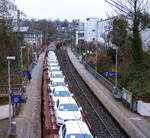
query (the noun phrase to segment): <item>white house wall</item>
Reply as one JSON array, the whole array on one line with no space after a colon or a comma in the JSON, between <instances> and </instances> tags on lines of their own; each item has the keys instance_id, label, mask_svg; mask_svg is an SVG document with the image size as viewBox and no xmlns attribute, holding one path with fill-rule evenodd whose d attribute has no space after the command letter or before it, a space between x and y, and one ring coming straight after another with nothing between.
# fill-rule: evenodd
<instances>
[{"instance_id":1,"label":"white house wall","mask_svg":"<svg viewBox=\"0 0 150 138\"><path fill-rule=\"evenodd\" d=\"M111 37L108 43L107 37L108 35L112 29L112 23L115 18L118 18L116 17L113 18L107 19L106 20L102 20L98 21L98 18L88 18L87 22L85 23L80 23L79 25L79 29L78 27L79 34L84 34L84 37L79 37L78 36L79 40L84 40L85 42L89 42L98 41L100 43L105 44L105 45L110 47L112 46L111 39ZM146 29L142 31L141 34L143 45L143 50L146 51L150 49L150 29ZM133 25L132 24L132 22L129 18L128 21L129 26ZM132 33L129 29L128 32L131 36L132 34ZM96 31L93 31L94 30Z\"/></svg>"},{"instance_id":2,"label":"white house wall","mask_svg":"<svg viewBox=\"0 0 150 138\"><path fill-rule=\"evenodd\" d=\"M106 38L108 34L111 30L111 25L112 19L108 20L106 20L98 21L98 18L89 18L85 24L84 25L84 39L86 42L90 42L97 41L104 44L105 42L106 44ZM96 31L93 31L94 30Z\"/></svg>"},{"instance_id":3,"label":"white house wall","mask_svg":"<svg viewBox=\"0 0 150 138\"><path fill-rule=\"evenodd\" d=\"M97 34L96 30L97 32L97 26L98 18L89 18L86 23L85 28L85 41L87 42L91 42L96 41Z\"/></svg>"},{"instance_id":4,"label":"white house wall","mask_svg":"<svg viewBox=\"0 0 150 138\"><path fill-rule=\"evenodd\" d=\"M84 31L84 23L80 22L79 24L78 33L78 39L81 40L85 40Z\"/></svg>"},{"instance_id":5,"label":"white house wall","mask_svg":"<svg viewBox=\"0 0 150 138\"><path fill-rule=\"evenodd\" d=\"M105 33L104 29L105 23L103 22L99 22L98 25L98 41L101 43L105 43L105 41L104 37Z\"/></svg>"},{"instance_id":6,"label":"white house wall","mask_svg":"<svg viewBox=\"0 0 150 138\"><path fill-rule=\"evenodd\" d=\"M107 40L107 37L109 33L110 33L112 29L112 24L111 26L113 19L112 18L108 20L103 20L98 22L98 42L99 42L106 45L107 47L109 44L109 47L112 46L111 39L109 40Z\"/></svg>"},{"instance_id":7,"label":"white house wall","mask_svg":"<svg viewBox=\"0 0 150 138\"><path fill-rule=\"evenodd\" d=\"M84 41L87 42L87 23L84 23Z\"/></svg>"}]
</instances>

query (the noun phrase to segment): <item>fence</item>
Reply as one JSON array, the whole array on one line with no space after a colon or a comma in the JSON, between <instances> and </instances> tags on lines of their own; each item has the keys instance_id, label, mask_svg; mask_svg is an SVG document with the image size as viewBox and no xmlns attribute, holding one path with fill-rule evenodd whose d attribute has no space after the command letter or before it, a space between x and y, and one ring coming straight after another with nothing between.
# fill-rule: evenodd
<instances>
[{"instance_id":1,"label":"fence","mask_svg":"<svg viewBox=\"0 0 150 138\"><path fill-rule=\"evenodd\" d=\"M8 91L8 85L0 85L0 98L3 98L4 96L4 98L9 96ZM20 90L20 86L22 85L19 84L17 85L13 85L11 89L11 91L19 91Z\"/></svg>"},{"instance_id":2,"label":"fence","mask_svg":"<svg viewBox=\"0 0 150 138\"><path fill-rule=\"evenodd\" d=\"M24 102L26 100L25 95L24 96L26 89L27 81L27 77L24 77L24 79L22 85L21 84L15 85L12 86L11 91L12 92L19 93L23 96L21 97L24 97ZM10 99L8 99L9 95L8 90L8 85L0 85L0 95L1 101L0 99L0 104L8 104L8 100ZM21 104L12 104L13 112L13 116L16 115L19 110L20 110Z\"/></svg>"},{"instance_id":3,"label":"fence","mask_svg":"<svg viewBox=\"0 0 150 138\"><path fill-rule=\"evenodd\" d=\"M115 98L120 100L123 104L131 110L131 111L136 112L143 116L150 116L150 103L145 103L141 101L137 100L136 96L135 96L129 91L124 88L123 88L119 86L119 88L116 88L115 85L108 80L104 77L88 64L84 61L83 57L79 54L74 55L77 57L80 62L80 63L84 64L85 68L101 83L107 88L111 91Z\"/></svg>"},{"instance_id":4,"label":"fence","mask_svg":"<svg viewBox=\"0 0 150 138\"><path fill-rule=\"evenodd\" d=\"M123 102L125 106L129 107L131 111L137 112L137 101L135 96L130 92L124 88L123 87L122 94L122 102Z\"/></svg>"},{"instance_id":5,"label":"fence","mask_svg":"<svg viewBox=\"0 0 150 138\"><path fill-rule=\"evenodd\" d=\"M115 87L113 83L112 83L100 74L94 69L89 65L86 63L84 64L86 69L101 83L112 92L112 93L116 99L122 101L125 106L129 108L131 109L129 110L136 112L137 110L137 102L135 98L135 96L133 96L133 94L124 88L120 89Z\"/></svg>"},{"instance_id":6,"label":"fence","mask_svg":"<svg viewBox=\"0 0 150 138\"><path fill-rule=\"evenodd\" d=\"M28 80L26 75L23 80L23 82L21 86L23 87L20 87L18 91L16 92L22 95L24 102L26 102L26 96L25 95L27 82ZM19 103L14 103L12 104L13 112L13 116L15 116L19 113L21 108L21 104Z\"/></svg>"},{"instance_id":7,"label":"fence","mask_svg":"<svg viewBox=\"0 0 150 138\"><path fill-rule=\"evenodd\" d=\"M106 79L94 69L89 65L86 63L85 64L85 68L94 76L106 87L111 91L113 90L114 86L113 84Z\"/></svg>"}]
</instances>

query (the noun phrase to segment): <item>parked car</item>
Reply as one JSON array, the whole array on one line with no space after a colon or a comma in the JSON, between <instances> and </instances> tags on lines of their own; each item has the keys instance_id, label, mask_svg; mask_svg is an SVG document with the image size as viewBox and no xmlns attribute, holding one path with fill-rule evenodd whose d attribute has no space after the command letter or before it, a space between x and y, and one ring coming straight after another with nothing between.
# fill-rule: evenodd
<instances>
[{"instance_id":1,"label":"parked car","mask_svg":"<svg viewBox=\"0 0 150 138\"><path fill-rule=\"evenodd\" d=\"M69 87L67 86L69 85L65 84L64 79L56 78L54 79L48 84L51 91L52 92L55 87L60 86L65 86Z\"/></svg>"},{"instance_id":2,"label":"parked car","mask_svg":"<svg viewBox=\"0 0 150 138\"><path fill-rule=\"evenodd\" d=\"M56 56L55 52L53 51L49 51L48 53L48 57L51 57L52 55Z\"/></svg>"},{"instance_id":3,"label":"parked car","mask_svg":"<svg viewBox=\"0 0 150 138\"><path fill-rule=\"evenodd\" d=\"M49 58L47 59L48 63L50 63L57 62L58 64L58 61L56 57L54 58Z\"/></svg>"},{"instance_id":4,"label":"parked car","mask_svg":"<svg viewBox=\"0 0 150 138\"><path fill-rule=\"evenodd\" d=\"M50 92L51 97L53 101L54 108L56 108L56 102L59 98L60 99L68 97L72 97L73 95L74 94L70 92L68 88L69 87L63 86L58 86L54 88L52 92L51 94Z\"/></svg>"},{"instance_id":5,"label":"parked car","mask_svg":"<svg viewBox=\"0 0 150 138\"><path fill-rule=\"evenodd\" d=\"M48 61L53 59L57 60L57 56L55 55L49 55L47 59L48 59Z\"/></svg>"},{"instance_id":6,"label":"parked car","mask_svg":"<svg viewBox=\"0 0 150 138\"><path fill-rule=\"evenodd\" d=\"M49 77L52 72L61 71L62 72L60 69L60 67L49 67L48 70Z\"/></svg>"},{"instance_id":7,"label":"parked car","mask_svg":"<svg viewBox=\"0 0 150 138\"><path fill-rule=\"evenodd\" d=\"M49 50L48 53L48 54L55 53L53 50Z\"/></svg>"},{"instance_id":8,"label":"parked car","mask_svg":"<svg viewBox=\"0 0 150 138\"><path fill-rule=\"evenodd\" d=\"M57 72L52 72L49 74L49 78L52 80L56 78L59 78L64 80L65 78L65 77L62 73L62 71L55 71Z\"/></svg>"},{"instance_id":9,"label":"parked car","mask_svg":"<svg viewBox=\"0 0 150 138\"><path fill-rule=\"evenodd\" d=\"M53 60L57 60L57 56L55 55L49 55L49 57L47 57L47 59L48 61Z\"/></svg>"},{"instance_id":10,"label":"parked car","mask_svg":"<svg viewBox=\"0 0 150 138\"><path fill-rule=\"evenodd\" d=\"M72 120L82 120L82 115L80 109L81 111L81 107L79 108L75 100L71 97L67 97L65 98L64 98L57 100L56 105L55 112L56 120L56 124L59 126L63 125L65 121Z\"/></svg>"},{"instance_id":11,"label":"parked car","mask_svg":"<svg viewBox=\"0 0 150 138\"><path fill-rule=\"evenodd\" d=\"M80 121L67 121L60 127L59 134L59 138L93 138L92 134L91 134L89 129L86 123L82 121L78 120Z\"/></svg>"},{"instance_id":12,"label":"parked car","mask_svg":"<svg viewBox=\"0 0 150 138\"><path fill-rule=\"evenodd\" d=\"M48 63L48 65L49 67L54 66L59 66L59 64L57 63Z\"/></svg>"},{"instance_id":13,"label":"parked car","mask_svg":"<svg viewBox=\"0 0 150 138\"><path fill-rule=\"evenodd\" d=\"M54 67L58 67L60 70L60 66L57 64L50 64L52 65L48 65L48 69L50 69Z\"/></svg>"},{"instance_id":14,"label":"parked car","mask_svg":"<svg viewBox=\"0 0 150 138\"><path fill-rule=\"evenodd\" d=\"M48 61L53 60L57 60L57 56L53 55L52 55L46 59L48 59Z\"/></svg>"},{"instance_id":15,"label":"parked car","mask_svg":"<svg viewBox=\"0 0 150 138\"><path fill-rule=\"evenodd\" d=\"M48 72L51 73L55 71L61 71L60 68L61 67L52 67L48 69Z\"/></svg>"}]
</instances>

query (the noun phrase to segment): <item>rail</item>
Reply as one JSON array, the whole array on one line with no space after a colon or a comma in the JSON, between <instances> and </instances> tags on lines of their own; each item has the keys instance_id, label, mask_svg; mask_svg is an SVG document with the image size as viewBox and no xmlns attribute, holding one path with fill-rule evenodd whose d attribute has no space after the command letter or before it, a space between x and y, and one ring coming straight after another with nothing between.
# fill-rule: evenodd
<instances>
[{"instance_id":1,"label":"rail","mask_svg":"<svg viewBox=\"0 0 150 138\"><path fill-rule=\"evenodd\" d=\"M87 112L88 120L89 121L91 126L92 126L93 134L95 134L95 136L108 137L116 137L116 135L120 135L120 132L122 135L122 131L116 126L114 125L117 123L114 123L113 118L110 117L110 113L109 115L108 112L99 101L93 94L79 75L80 74L76 73L76 69L73 66L67 54L60 49L60 51L57 51L57 54L59 61L60 64L64 74L65 74L67 81L70 87L69 87L70 89L74 94L82 107L84 107L84 111ZM116 127L111 127L114 126ZM100 129L97 129L98 128Z\"/></svg>"},{"instance_id":2,"label":"rail","mask_svg":"<svg viewBox=\"0 0 150 138\"><path fill-rule=\"evenodd\" d=\"M109 90L110 90L110 93L111 91L115 99L119 100L120 101L128 108L132 111L135 112L137 112L138 104L137 106L138 100L137 102L137 97L134 95L129 91L118 84L118 85L117 89L114 84L107 79L102 75L99 73L87 63L86 62L81 55L73 52L76 57L80 62L82 64L84 64L85 68L101 83ZM72 50L71 47L70 50Z\"/></svg>"}]
</instances>

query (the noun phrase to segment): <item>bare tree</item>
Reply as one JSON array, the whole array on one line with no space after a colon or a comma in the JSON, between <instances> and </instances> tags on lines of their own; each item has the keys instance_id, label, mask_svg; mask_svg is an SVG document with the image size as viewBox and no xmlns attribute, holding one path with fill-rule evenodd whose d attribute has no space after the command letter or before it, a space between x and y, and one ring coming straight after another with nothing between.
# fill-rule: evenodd
<instances>
[{"instance_id":1,"label":"bare tree","mask_svg":"<svg viewBox=\"0 0 150 138\"><path fill-rule=\"evenodd\" d=\"M0 17L1 19L7 16L9 12L8 11L8 0L0 0Z\"/></svg>"},{"instance_id":2,"label":"bare tree","mask_svg":"<svg viewBox=\"0 0 150 138\"><path fill-rule=\"evenodd\" d=\"M29 29L30 27L29 31L32 32L42 32L43 36L43 40L44 44L46 44L47 46L48 42L49 41L55 37L56 33L56 25L55 27L54 22L43 19L44 20L39 20L37 21L33 20L30 22Z\"/></svg>"},{"instance_id":3,"label":"bare tree","mask_svg":"<svg viewBox=\"0 0 150 138\"><path fill-rule=\"evenodd\" d=\"M12 0L0 0L0 18L3 19L7 19L11 17L15 14L15 11L17 11L17 7L13 2Z\"/></svg>"},{"instance_id":4,"label":"bare tree","mask_svg":"<svg viewBox=\"0 0 150 138\"><path fill-rule=\"evenodd\" d=\"M121 12L123 12L121 13L132 17L135 16L135 15L137 12L144 13L149 10L149 0L104 0L111 5L116 8Z\"/></svg>"},{"instance_id":5,"label":"bare tree","mask_svg":"<svg viewBox=\"0 0 150 138\"><path fill-rule=\"evenodd\" d=\"M131 21L132 19L132 25L131 29L132 33L131 39L132 43L132 54L135 65L138 65L135 67L141 67L141 66L143 62L143 57L142 44L139 29L142 15L149 12L149 9L150 5L149 0L104 0L108 3L114 7L119 14L123 14L130 18Z\"/></svg>"}]
</instances>

